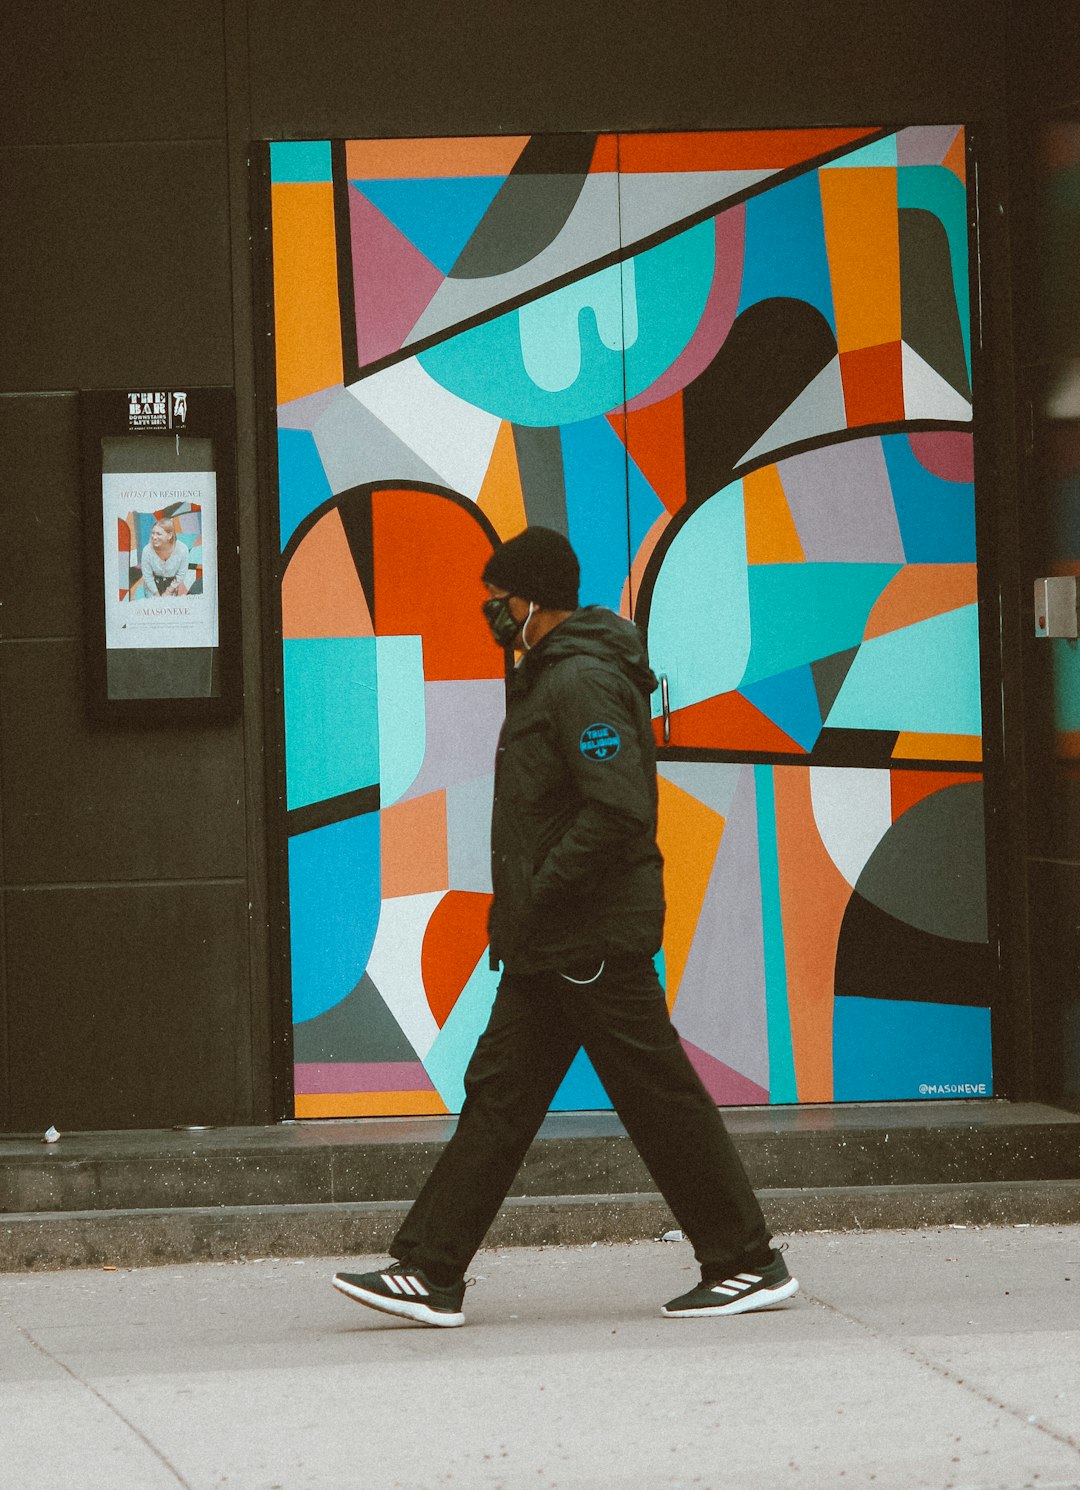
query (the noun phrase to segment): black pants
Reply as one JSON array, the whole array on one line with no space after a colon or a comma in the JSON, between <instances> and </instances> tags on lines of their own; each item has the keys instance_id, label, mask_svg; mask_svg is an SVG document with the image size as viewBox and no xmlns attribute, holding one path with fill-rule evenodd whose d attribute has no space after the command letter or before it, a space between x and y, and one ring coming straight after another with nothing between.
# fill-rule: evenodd
<instances>
[{"instance_id":1,"label":"black pants","mask_svg":"<svg viewBox=\"0 0 1080 1490\"><path fill-rule=\"evenodd\" d=\"M771 1239L754 1193L720 1116L680 1044L650 957L610 959L597 982L578 986L553 973L503 975L490 1018L465 1074L466 1099L455 1131L391 1245L391 1254L445 1283L462 1276L495 1217L558 1088L580 1046L584 1046L628 1134L708 1276L719 1276L765 1252Z\"/></svg>"}]
</instances>

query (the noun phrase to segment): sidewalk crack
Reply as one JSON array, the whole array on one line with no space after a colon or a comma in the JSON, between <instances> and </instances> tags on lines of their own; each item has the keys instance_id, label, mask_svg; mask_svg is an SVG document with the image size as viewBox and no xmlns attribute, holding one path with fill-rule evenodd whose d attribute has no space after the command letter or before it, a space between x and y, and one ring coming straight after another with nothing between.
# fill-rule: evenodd
<instances>
[{"instance_id":1,"label":"sidewalk crack","mask_svg":"<svg viewBox=\"0 0 1080 1490\"><path fill-rule=\"evenodd\" d=\"M861 1329L879 1343L885 1343L903 1355L934 1372L940 1377L993 1407L1008 1414L1028 1428L1032 1428L1080 1455L1080 1442L1068 1434L1058 1431L1019 1408L1001 1400L960 1374L936 1361L912 1346L900 1344L892 1337L850 1313L802 1289L802 1294L808 1301Z\"/></svg>"},{"instance_id":2,"label":"sidewalk crack","mask_svg":"<svg viewBox=\"0 0 1080 1490\"><path fill-rule=\"evenodd\" d=\"M153 1442L117 1407L106 1396L59 1357L42 1344L22 1325L15 1325L18 1331L35 1350L66 1373L70 1378L90 1392L103 1406L123 1423L162 1464L184 1490L195 1490L192 1486Z\"/></svg>"}]
</instances>

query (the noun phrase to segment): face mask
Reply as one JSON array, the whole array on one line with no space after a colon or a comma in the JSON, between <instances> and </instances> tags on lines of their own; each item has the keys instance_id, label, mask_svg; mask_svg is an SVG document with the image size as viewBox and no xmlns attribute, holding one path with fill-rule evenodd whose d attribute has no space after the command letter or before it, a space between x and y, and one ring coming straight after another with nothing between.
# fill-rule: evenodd
<instances>
[{"instance_id":1,"label":"face mask","mask_svg":"<svg viewBox=\"0 0 1080 1490\"><path fill-rule=\"evenodd\" d=\"M492 597L482 604L482 611L496 644L504 648L511 646L517 639L521 624L516 621L510 612L509 603L510 596Z\"/></svg>"}]
</instances>

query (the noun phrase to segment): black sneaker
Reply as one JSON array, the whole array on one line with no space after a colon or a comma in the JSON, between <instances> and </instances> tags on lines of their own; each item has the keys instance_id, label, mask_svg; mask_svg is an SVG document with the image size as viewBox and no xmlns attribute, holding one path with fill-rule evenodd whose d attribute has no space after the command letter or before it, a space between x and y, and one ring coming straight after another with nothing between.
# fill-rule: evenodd
<instances>
[{"instance_id":1,"label":"black sneaker","mask_svg":"<svg viewBox=\"0 0 1080 1490\"><path fill-rule=\"evenodd\" d=\"M660 1311L667 1318L693 1318L735 1314L774 1307L794 1294L799 1288L797 1280L790 1276L783 1257L773 1248L771 1262L766 1267L748 1268L716 1281L703 1282L688 1292L670 1301Z\"/></svg>"},{"instance_id":2,"label":"black sneaker","mask_svg":"<svg viewBox=\"0 0 1080 1490\"><path fill-rule=\"evenodd\" d=\"M465 1318L461 1310L466 1283L464 1279L450 1287L439 1287L428 1280L421 1269L396 1261L382 1271L360 1274L336 1273L332 1281L333 1286L350 1298L371 1308L428 1325L442 1327L464 1326Z\"/></svg>"}]
</instances>

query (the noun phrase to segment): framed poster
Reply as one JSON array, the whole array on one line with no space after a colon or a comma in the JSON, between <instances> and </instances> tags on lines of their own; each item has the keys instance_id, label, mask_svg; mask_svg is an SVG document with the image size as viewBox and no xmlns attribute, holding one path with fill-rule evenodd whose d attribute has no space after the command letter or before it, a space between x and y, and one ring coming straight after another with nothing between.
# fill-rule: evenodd
<instances>
[{"instance_id":1,"label":"framed poster","mask_svg":"<svg viewBox=\"0 0 1080 1490\"><path fill-rule=\"evenodd\" d=\"M91 709L109 717L199 719L227 713L236 702L235 671L237 620L233 410L231 389L197 389L154 392L98 391L79 395L87 527L87 674Z\"/></svg>"}]
</instances>

